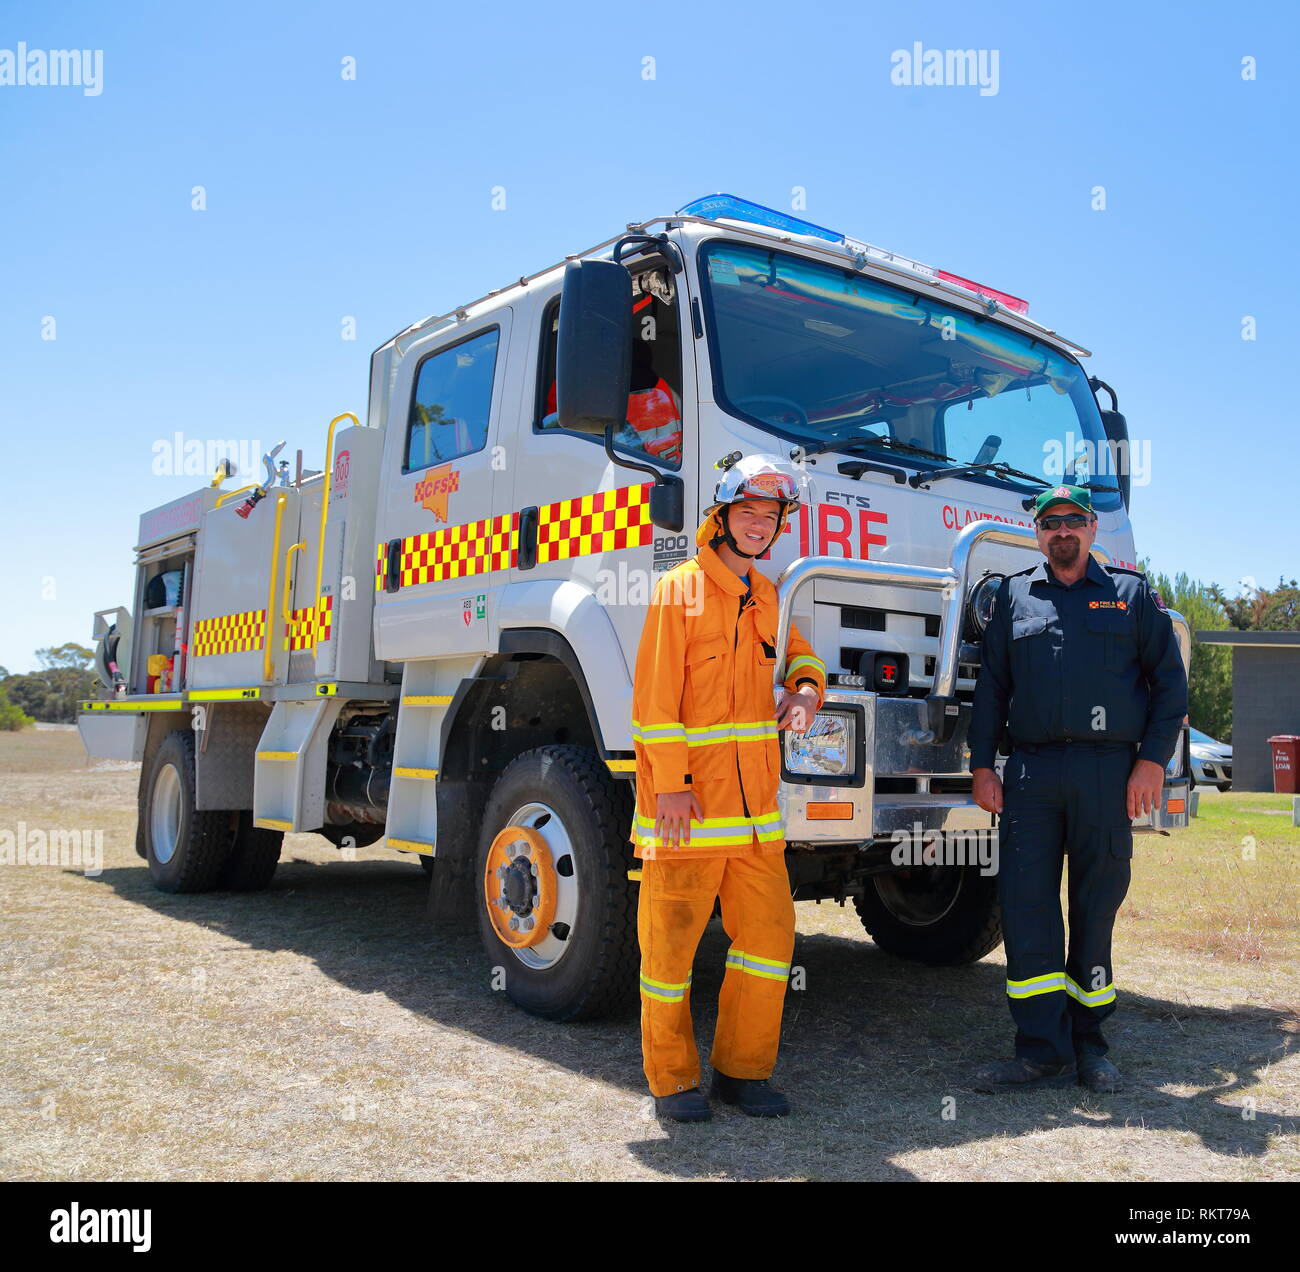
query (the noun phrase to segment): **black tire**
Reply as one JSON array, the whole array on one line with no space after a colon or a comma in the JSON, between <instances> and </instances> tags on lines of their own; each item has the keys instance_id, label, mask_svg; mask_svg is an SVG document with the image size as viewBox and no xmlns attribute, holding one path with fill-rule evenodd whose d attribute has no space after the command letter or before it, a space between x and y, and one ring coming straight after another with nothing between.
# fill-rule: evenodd
<instances>
[{"instance_id":1,"label":"black tire","mask_svg":"<svg viewBox=\"0 0 1300 1272\"><path fill-rule=\"evenodd\" d=\"M385 835L386 827L383 823L368 823L354 822L346 824L332 824L319 828L316 832L326 839L337 848L343 848L345 839L350 837L353 841L351 847L364 847L373 844Z\"/></svg>"},{"instance_id":2,"label":"black tire","mask_svg":"<svg viewBox=\"0 0 1300 1272\"><path fill-rule=\"evenodd\" d=\"M521 754L506 767L487 800L471 884L483 945L494 967L504 968L504 988L511 1001L532 1015L557 1022L596 1019L624 1008L637 997L636 889L626 875L634 862L628 836L633 812L631 784L614 778L595 751L574 745L547 745ZM572 881L573 923L538 950L560 949L548 966L531 966L529 960L551 956L530 950L517 954L493 929L484 893L484 874L492 842L518 812L538 804L552 810L561 825L532 821L545 836L548 828L557 843L567 838L571 860L567 876L557 856L557 873Z\"/></svg>"},{"instance_id":3,"label":"black tire","mask_svg":"<svg viewBox=\"0 0 1300 1272\"><path fill-rule=\"evenodd\" d=\"M277 870L283 840L283 832L254 826L252 811L246 810L238 813L238 824L231 851L218 877L217 888L233 891L254 891L266 888Z\"/></svg>"},{"instance_id":4,"label":"black tire","mask_svg":"<svg viewBox=\"0 0 1300 1272\"><path fill-rule=\"evenodd\" d=\"M1221 792L1226 792L1231 789L1231 782L1222 782L1216 784L1217 790Z\"/></svg>"},{"instance_id":5,"label":"black tire","mask_svg":"<svg viewBox=\"0 0 1300 1272\"><path fill-rule=\"evenodd\" d=\"M230 853L234 837L234 814L228 811L197 811L195 807L195 744L192 732L181 730L168 733L155 754L143 786L143 826L146 861L155 886L169 893L194 893L213 889Z\"/></svg>"},{"instance_id":6,"label":"black tire","mask_svg":"<svg viewBox=\"0 0 1300 1272\"><path fill-rule=\"evenodd\" d=\"M886 952L930 965L959 965L977 961L998 945L1002 938L995 875L980 875L977 865L911 868L866 878L862 895L853 899L860 920L873 941Z\"/></svg>"}]
</instances>

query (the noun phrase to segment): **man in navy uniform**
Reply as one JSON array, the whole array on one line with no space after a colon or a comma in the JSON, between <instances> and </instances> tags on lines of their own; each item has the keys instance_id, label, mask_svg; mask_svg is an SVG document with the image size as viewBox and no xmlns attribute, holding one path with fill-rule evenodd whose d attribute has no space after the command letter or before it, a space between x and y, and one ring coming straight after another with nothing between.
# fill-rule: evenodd
<instances>
[{"instance_id":1,"label":"man in navy uniform","mask_svg":"<svg viewBox=\"0 0 1300 1272\"><path fill-rule=\"evenodd\" d=\"M1003 581L984 640L969 737L974 801L999 815L999 884L1010 1009L1016 1028L1015 1059L985 1066L976 1076L976 1090L995 1091L1078 1082L1096 1093L1120 1090L1120 1073L1108 1059L1100 1023L1116 1009L1110 952L1114 919L1129 886L1133 840L1131 820L1159 806L1165 767L1176 746L1187 708L1187 676L1165 606L1140 572L1099 564L1090 554L1097 530L1089 492L1063 484L1042 493L1034 503L1036 541L1046 560ZM1069 944L1066 948L1059 896L1063 858L1068 857ZM1012 747L1000 782L992 766L1004 730Z\"/></svg>"}]
</instances>

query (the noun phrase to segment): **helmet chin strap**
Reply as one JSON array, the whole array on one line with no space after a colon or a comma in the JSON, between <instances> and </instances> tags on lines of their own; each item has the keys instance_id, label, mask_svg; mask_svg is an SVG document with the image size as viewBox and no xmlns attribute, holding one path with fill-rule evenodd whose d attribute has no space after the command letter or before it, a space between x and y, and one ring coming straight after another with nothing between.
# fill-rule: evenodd
<instances>
[{"instance_id":1,"label":"helmet chin strap","mask_svg":"<svg viewBox=\"0 0 1300 1272\"><path fill-rule=\"evenodd\" d=\"M785 523L785 507L782 508L777 527L767 545L758 552L747 552L741 548L730 529L729 522L729 510L733 505L725 505L720 511L719 520L723 528L725 541L728 547L738 555L754 561L770 549L776 538L781 532Z\"/></svg>"}]
</instances>

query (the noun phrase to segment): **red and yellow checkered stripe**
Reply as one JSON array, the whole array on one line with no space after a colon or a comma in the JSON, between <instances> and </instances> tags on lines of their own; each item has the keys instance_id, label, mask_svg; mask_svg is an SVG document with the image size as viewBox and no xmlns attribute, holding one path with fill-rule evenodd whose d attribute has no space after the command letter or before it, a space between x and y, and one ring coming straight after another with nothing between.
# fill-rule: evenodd
<instances>
[{"instance_id":1,"label":"red and yellow checkered stripe","mask_svg":"<svg viewBox=\"0 0 1300 1272\"><path fill-rule=\"evenodd\" d=\"M286 623L284 648L293 651L311 649L330 639L332 623L332 594L320 596L318 605L292 611Z\"/></svg>"},{"instance_id":2,"label":"red and yellow checkered stripe","mask_svg":"<svg viewBox=\"0 0 1300 1272\"><path fill-rule=\"evenodd\" d=\"M438 581L452 580L509 568L515 564L518 541L518 514L511 513L404 538L401 545L400 582L403 587ZM382 589L385 576L386 544L380 544L377 549L376 590Z\"/></svg>"},{"instance_id":3,"label":"red and yellow checkered stripe","mask_svg":"<svg viewBox=\"0 0 1300 1272\"><path fill-rule=\"evenodd\" d=\"M654 535L649 513L650 482L567 499L538 507L538 564L650 544ZM400 581L401 587L461 578L514 567L517 561L519 516L518 512L405 538L401 542ZM384 589L387 545L380 543L376 555L376 590Z\"/></svg>"},{"instance_id":4,"label":"red and yellow checkered stripe","mask_svg":"<svg viewBox=\"0 0 1300 1272\"><path fill-rule=\"evenodd\" d=\"M266 610L259 610L195 620L190 656L199 657L256 650L263 647L266 634Z\"/></svg>"},{"instance_id":5,"label":"red and yellow checkered stripe","mask_svg":"<svg viewBox=\"0 0 1300 1272\"><path fill-rule=\"evenodd\" d=\"M649 482L556 502L539 508L538 531L538 564L649 544L652 540L652 527L649 515Z\"/></svg>"}]
</instances>

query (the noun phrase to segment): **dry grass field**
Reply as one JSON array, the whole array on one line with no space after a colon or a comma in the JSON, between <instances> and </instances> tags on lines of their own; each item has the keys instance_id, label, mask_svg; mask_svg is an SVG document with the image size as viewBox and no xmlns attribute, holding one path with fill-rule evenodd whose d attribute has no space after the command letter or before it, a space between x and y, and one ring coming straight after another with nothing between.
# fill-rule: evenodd
<instances>
[{"instance_id":1,"label":"dry grass field","mask_svg":"<svg viewBox=\"0 0 1300 1272\"><path fill-rule=\"evenodd\" d=\"M494 991L474 934L437 930L424 919L425 877L410 857L370 848L348 862L316 835L289 835L274 884L264 894L176 896L156 892L134 847L136 767L87 759L72 729L0 733L0 826L104 830L105 864L98 877L51 865L0 865L0 1178L89 1180L330 1179L1282 1180L1300 1178L1300 988L1297 925L1300 830L1290 826L1289 797L1206 792L1192 831L1174 838L1139 838L1132 889L1118 926L1115 964L1122 1003L1110 1029L1114 1056L1130 1080L1123 1095L1091 1096L1078 1088L988 1097L962 1085L972 1065L1011 1049L1000 950L966 969L924 969L883 954L864 936L851 907L801 905L795 963L806 968L806 989L790 995L777 1081L796 1101L796 1117L769 1123L720 1108L712 1124L665 1129L652 1118L644 1091L635 1015L591 1025L556 1026L525 1017ZM715 922L696 963L697 1031L707 1041L727 940Z\"/></svg>"}]
</instances>

